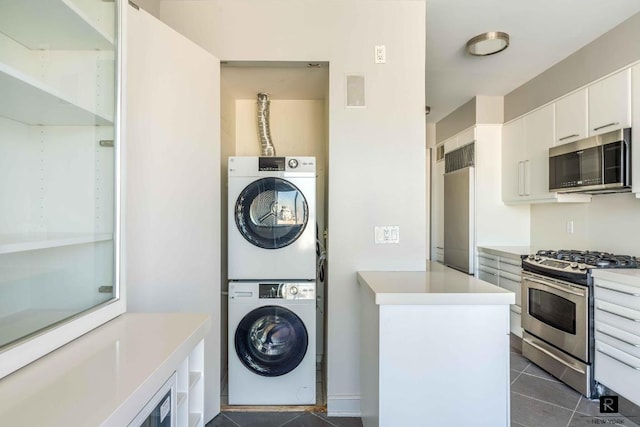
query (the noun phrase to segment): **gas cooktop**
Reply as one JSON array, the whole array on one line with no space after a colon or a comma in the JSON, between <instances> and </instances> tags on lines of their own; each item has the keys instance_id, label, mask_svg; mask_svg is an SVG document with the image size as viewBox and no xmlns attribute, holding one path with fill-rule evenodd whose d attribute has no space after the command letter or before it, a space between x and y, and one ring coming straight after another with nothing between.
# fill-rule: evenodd
<instances>
[{"instance_id":1,"label":"gas cooktop","mask_svg":"<svg viewBox=\"0 0 640 427\"><path fill-rule=\"evenodd\" d=\"M534 255L529 255L528 259L536 261L545 261L542 259L554 260L558 260L567 262L569 268L575 268L582 270L589 268L636 268L640 267L640 262L636 257L628 255L619 255L611 253L595 251L561 250L540 250Z\"/></svg>"},{"instance_id":2,"label":"gas cooktop","mask_svg":"<svg viewBox=\"0 0 640 427\"><path fill-rule=\"evenodd\" d=\"M591 271L594 269L609 268L640 268L640 260L634 256L624 255L618 255L606 252L590 251L566 250L541 250L536 253L523 258L522 265L523 270L541 275L555 278L583 285L589 285L591 282Z\"/></svg>"}]
</instances>

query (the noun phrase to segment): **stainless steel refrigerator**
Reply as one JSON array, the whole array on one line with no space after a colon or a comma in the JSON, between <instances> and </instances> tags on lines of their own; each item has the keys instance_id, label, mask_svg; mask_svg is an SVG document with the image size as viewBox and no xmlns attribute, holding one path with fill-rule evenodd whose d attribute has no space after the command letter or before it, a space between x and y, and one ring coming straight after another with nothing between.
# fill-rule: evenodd
<instances>
[{"instance_id":1,"label":"stainless steel refrigerator","mask_svg":"<svg viewBox=\"0 0 640 427\"><path fill-rule=\"evenodd\" d=\"M474 157L474 144L470 144L445 154L444 195L444 261L445 265L471 275L475 270L475 186Z\"/></svg>"}]
</instances>

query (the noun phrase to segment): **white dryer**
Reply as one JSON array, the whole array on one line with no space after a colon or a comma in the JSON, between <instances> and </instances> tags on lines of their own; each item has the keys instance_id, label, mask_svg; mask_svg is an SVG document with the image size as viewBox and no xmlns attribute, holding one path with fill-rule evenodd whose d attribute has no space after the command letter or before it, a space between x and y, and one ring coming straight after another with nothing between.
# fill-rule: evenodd
<instances>
[{"instance_id":1,"label":"white dryer","mask_svg":"<svg viewBox=\"0 0 640 427\"><path fill-rule=\"evenodd\" d=\"M314 157L229 157L228 168L228 280L316 280L315 226L316 216L316 173Z\"/></svg>"},{"instance_id":2,"label":"white dryer","mask_svg":"<svg viewBox=\"0 0 640 427\"><path fill-rule=\"evenodd\" d=\"M228 361L229 377L228 390L229 405L300 405L316 403L316 372L315 365L316 335L316 295L314 282L233 282L229 284L228 316L229 320Z\"/></svg>"}]
</instances>

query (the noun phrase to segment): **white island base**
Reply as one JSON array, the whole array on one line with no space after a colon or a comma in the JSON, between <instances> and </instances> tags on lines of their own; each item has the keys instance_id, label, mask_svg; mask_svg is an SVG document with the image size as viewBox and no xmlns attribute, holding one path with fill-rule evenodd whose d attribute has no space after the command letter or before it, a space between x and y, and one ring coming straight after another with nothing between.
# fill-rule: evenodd
<instances>
[{"instance_id":1,"label":"white island base","mask_svg":"<svg viewBox=\"0 0 640 427\"><path fill-rule=\"evenodd\" d=\"M360 272L357 277L361 287L361 413L364 427L471 425L491 427L510 426L509 337L509 304L514 303L515 295L511 292L434 263L428 263L426 272Z\"/></svg>"}]
</instances>

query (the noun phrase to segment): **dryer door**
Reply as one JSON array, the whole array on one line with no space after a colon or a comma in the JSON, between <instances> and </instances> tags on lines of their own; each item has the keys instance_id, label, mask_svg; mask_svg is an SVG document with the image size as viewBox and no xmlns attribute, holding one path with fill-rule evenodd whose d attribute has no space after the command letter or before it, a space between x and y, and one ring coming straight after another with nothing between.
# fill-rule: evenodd
<instances>
[{"instance_id":1,"label":"dryer door","mask_svg":"<svg viewBox=\"0 0 640 427\"><path fill-rule=\"evenodd\" d=\"M305 326L301 319L293 312L283 307L277 306L265 306L256 309L247 314L240 322L235 333L235 349L240 360L251 371L259 375L270 377L280 376L292 371L303 361L308 345L308 334Z\"/></svg>"},{"instance_id":2,"label":"dryer door","mask_svg":"<svg viewBox=\"0 0 640 427\"><path fill-rule=\"evenodd\" d=\"M303 194L295 185L288 181L280 178L271 177L258 180L251 183L242 191L236 201L235 210L235 219L237 227L244 238L252 244L261 248L270 249L278 249L289 245L297 240L302 234L307 224L309 215L308 204Z\"/></svg>"}]
</instances>

